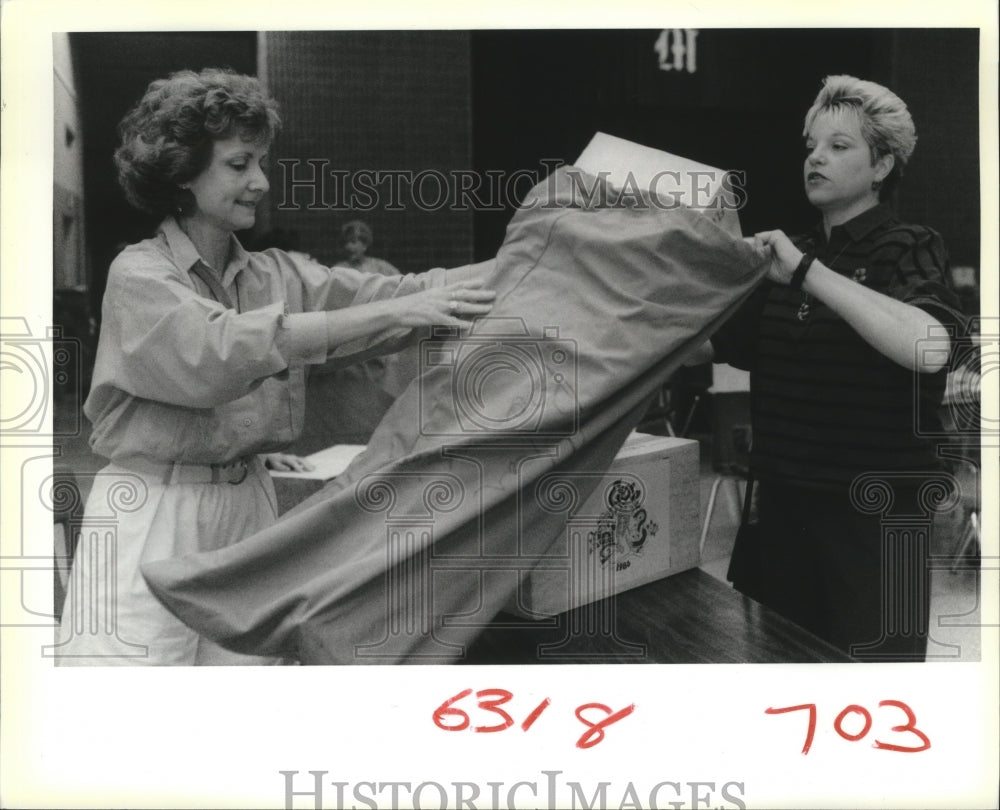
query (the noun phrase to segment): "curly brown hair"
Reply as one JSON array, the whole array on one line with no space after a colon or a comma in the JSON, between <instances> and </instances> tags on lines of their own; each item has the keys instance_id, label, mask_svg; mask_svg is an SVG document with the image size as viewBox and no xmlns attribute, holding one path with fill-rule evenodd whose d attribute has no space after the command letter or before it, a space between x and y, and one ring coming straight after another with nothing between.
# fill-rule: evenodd
<instances>
[{"instance_id":1,"label":"curly brown hair","mask_svg":"<svg viewBox=\"0 0 1000 810\"><path fill-rule=\"evenodd\" d=\"M266 94L256 78L225 69L209 68L198 72L183 70L152 82L138 103L118 124L121 143L114 156L119 182L129 202L139 210L160 216L193 210L193 195L178 186L195 178L210 162L214 142L238 135L249 141L272 140L281 126L277 103Z\"/></svg>"}]
</instances>

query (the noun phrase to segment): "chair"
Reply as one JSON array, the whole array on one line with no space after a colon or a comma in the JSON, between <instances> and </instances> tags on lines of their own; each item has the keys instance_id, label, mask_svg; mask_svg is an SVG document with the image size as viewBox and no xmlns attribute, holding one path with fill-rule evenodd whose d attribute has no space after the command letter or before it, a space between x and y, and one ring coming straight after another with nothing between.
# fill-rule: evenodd
<instances>
[{"instance_id":1,"label":"chair","mask_svg":"<svg viewBox=\"0 0 1000 810\"><path fill-rule=\"evenodd\" d=\"M949 571L956 573L969 555L980 555L981 545L979 482L979 470L973 463L965 459L957 460L953 473L959 488L959 500L963 513L962 528L951 555L952 562Z\"/></svg>"},{"instance_id":2,"label":"chair","mask_svg":"<svg viewBox=\"0 0 1000 810\"><path fill-rule=\"evenodd\" d=\"M646 433L676 437L676 431L673 425L674 410L672 406L672 394L669 381L659 389L656 400L652 403L640 422L636 429L642 433Z\"/></svg>"},{"instance_id":3,"label":"chair","mask_svg":"<svg viewBox=\"0 0 1000 810\"><path fill-rule=\"evenodd\" d=\"M692 425L700 404L704 401L711 384L711 377L708 363L698 366L680 367L660 389L656 399L644 416L637 429L641 432L678 437L687 437Z\"/></svg>"}]
</instances>

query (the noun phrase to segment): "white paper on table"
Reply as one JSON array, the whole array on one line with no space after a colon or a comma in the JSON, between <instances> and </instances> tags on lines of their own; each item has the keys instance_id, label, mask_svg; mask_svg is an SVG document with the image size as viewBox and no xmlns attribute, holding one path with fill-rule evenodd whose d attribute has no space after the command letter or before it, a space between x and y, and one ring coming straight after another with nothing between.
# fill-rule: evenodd
<instances>
[{"instance_id":1,"label":"white paper on table","mask_svg":"<svg viewBox=\"0 0 1000 810\"><path fill-rule=\"evenodd\" d=\"M313 470L306 472L270 470L271 477L282 478L325 481L335 477L344 471L355 457L366 449L366 445L345 444L332 446L305 457L304 460L312 464Z\"/></svg>"}]
</instances>

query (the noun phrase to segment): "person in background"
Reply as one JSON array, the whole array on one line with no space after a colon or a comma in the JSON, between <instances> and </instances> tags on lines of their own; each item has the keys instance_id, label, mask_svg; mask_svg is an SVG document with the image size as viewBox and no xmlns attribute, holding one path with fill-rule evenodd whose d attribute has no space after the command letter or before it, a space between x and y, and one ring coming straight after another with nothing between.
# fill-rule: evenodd
<instances>
[{"instance_id":1,"label":"person in background","mask_svg":"<svg viewBox=\"0 0 1000 810\"><path fill-rule=\"evenodd\" d=\"M374 430L394 402L399 392L395 382L402 372L413 376L415 369L410 350L404 349L400 352L375 357L347 366L332 362L329 367L315 366L311 368L306 391L306 414L303 433L292 448L298 452L307 455L337 444L366 444ZM340 228L342 258L335 266L394 277L401 275L400 270L387 261L366 254L373 241L372 229L362 220L351 220Z\"/></svg>"},{"instance_id":2,"label":"person in background","mask_svg":"<svg viewBox=\"0 0 1000 810\"><path fill-rule=\"evenodd\" d=\"M863 491L851 487L867 473L891 480L896 514L919 508L922 484L940 467L933 445L922 437L940 431L933 422L943 393L951 344L943 326L963 332L961 306L950 287L947 256L941 237L930 228L901 222L884 202L900 178L916 144L915 126L904 102L884 86L848 76L830 76L805 117L803 178L806 196L821 216L815 231L790 238L779 229L758 234L752 239L761 256L770 262L767 280L711 341L715 360L751 371L752 431L751 471L758 485L757 545L735 548L729 577L739 589L861 660L922 660L926 653L929 598L925 546L913 538L898 555L885 554L881 515L862 508Z\"/></svg>"},{"instance_id":3,"label":"person in background","mask_svg":"<svg viewBox=\"0 0 1000 810\"><path fill-rule=\"evenodd\" d=\"M234 233L251 228L269 187L266 174L269 149L280 122L277 107L255 78L217 69L179 72L153 83L120 125L121 145L115 155L120 184L132 205L163 218L155 236L123 250L110 267L92 386L83 410L93 424L91 447L110 462L96 479L84 510L97 517L117 508L114 543L106 533L84 533L77 550L55 652L61 665L264 663L258 658L229 653L202 638L167 611L148 590L139 568L144 562L230 546L274 523L276 496L259 454L282 451L302 429L305 366L324 363L329 356L398 349L417 326L443 325L467 329L470 317L490 312L493 295L469 268L392 277L346 268L330 268L279 249L248 253ZM122 487L131 487L135 497L120 501Z\"/></svg>"},{"instance_id":4,"label":"person in background","mask_svg":"<svg viewBox=\"0 0 1000 810\"><path fill-rule=\"evenodd\" d=\"M373 243L373 234L371 228L362 220L353 220L344 224L341 228L341 247L345 257L335 265L348 267L369 272L380 273L388 276L397 275L401 272L388 261L367 255L368 251Z\"/></svg>"}]
</instances>

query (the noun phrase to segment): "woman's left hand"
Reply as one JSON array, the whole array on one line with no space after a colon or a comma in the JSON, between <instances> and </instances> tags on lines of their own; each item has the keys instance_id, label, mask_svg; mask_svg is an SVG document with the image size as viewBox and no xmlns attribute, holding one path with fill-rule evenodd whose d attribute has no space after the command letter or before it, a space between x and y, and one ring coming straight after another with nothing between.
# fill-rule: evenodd
<instances>
[{"instance_id":1,"label":"woman's left hand","mask_svg":"<svg viewBox=\"0 0 1000 810\"><path fill-rule=\"evenodd\" d=\"M775 230L757 233L754 237L744 239L753 249L758 256L761 262L769 262L767 278L777 283L786 285L790 283L793 274L804 255L781 230Z\"/></svg>"},{"instance_id":2,"label":"woman's left hand","mask_svg":"<svg viewBox=\"0 0 1000 810\"><path fill-rule=\"evenodd\" d=\"M266 468L278 471L307 472L314 470L314 466L305 459L292 454L278 453L271 453L262 455Z\"/></svg>"}]
</instances>

